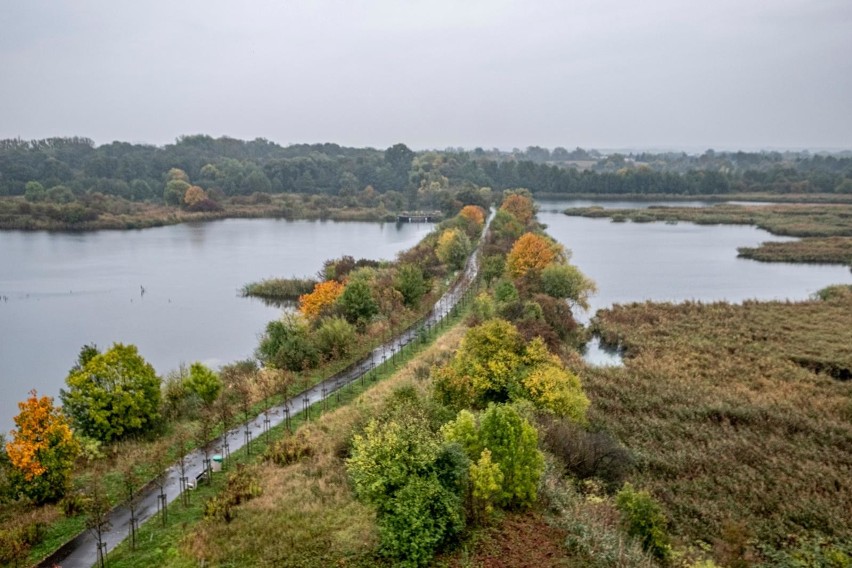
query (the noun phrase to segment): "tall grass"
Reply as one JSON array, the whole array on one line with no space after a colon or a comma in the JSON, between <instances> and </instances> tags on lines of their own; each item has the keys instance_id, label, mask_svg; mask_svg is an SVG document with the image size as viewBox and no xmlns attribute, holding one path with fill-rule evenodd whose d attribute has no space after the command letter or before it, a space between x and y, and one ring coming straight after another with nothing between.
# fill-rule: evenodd
<instances>
[{"instance_id":1,"label":"tall grass","mask_svg":"<svg viewBox=\"0 0 852 568\"><path fill-rule=\"evenodd\" d=\"M649 488L664 504L675 534L687 542L704 542L726 550L725 536L738 533L751 548L784 549L809 536L838 545L852 542L852 489L849 473L852 468L852 382L844 379L852 365L852 296L842 295L833 300L793 303L635 304L599 311L595 325L605 340L621 344L627 353L625 368L591 368L584 370L584 383L592 401L590 421L611 432L633 451L639 464L636 484Z\"/></svg>"}]
</instances>

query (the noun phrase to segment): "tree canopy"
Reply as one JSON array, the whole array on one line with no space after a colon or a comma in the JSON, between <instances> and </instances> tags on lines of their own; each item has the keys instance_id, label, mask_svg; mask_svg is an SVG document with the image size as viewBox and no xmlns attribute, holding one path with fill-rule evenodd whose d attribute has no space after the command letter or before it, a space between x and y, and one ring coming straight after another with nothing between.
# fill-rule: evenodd
<instances>
[{"instance_id":1,"label":"tree canopy","mask_svg":"<svg viewBox=\"0 0 852 568\"><path fill-rule=\"evenodd\" d=\"M115 343L110 349L102 353L90 346L82 348L77 364L71 370L66 379L67 389L60 391L63 405L76 429L86 436L105 442L109 442L133 435L145 434L157 426L161 396L160 385L161 381L150 364L139 355L136 346Z\"/></svg>"}]
</instances>

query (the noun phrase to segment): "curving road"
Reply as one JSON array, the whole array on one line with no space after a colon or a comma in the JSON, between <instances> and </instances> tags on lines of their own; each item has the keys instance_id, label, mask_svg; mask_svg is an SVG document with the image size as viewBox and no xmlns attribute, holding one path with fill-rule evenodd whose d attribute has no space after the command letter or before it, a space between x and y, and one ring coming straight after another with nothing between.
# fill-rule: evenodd
<instances>
[{"instance_id":1,"label":"curving road","mask_svg":"<svg viewBox=\"0 0 852 568\"><path fill-rule=\"evenodd\" d=\"M410 343L418 338L423 330L429 330L446 318L461 300L478 274L479 264L479 246L468 259L464 271L449 290L441 297L427 316L390 341L375 348L372 352L343 371L278 405L271 408L268 414L270 428L283 423L287 414L296 414L299 408L304 409L330 396L340 389L353 382L388 360ZM91 532L85 531L37 565L46 568L59 565L63 568L90 568L99 561L97 539ZM264 434L266 413L262 413L247 424L241 424L208 444L210 455L222 453L227 444L230 451L238 450L246 444L247 438L253 440ZM129 536L131 516L127 505L119 505L109 513L109 529L103 532L102 540L107 554ZM159 512L160 486L149 485L140 493L136 510L136 521L138 527ZM182 488L180 462L166 469L163 493L168 504L180 497ZM204 472L204 452L199 449L191 452L183 458L186 478L193 481ZM494 214L493 209L482 231L484 236Z\"/></svg>"}]
</instances>

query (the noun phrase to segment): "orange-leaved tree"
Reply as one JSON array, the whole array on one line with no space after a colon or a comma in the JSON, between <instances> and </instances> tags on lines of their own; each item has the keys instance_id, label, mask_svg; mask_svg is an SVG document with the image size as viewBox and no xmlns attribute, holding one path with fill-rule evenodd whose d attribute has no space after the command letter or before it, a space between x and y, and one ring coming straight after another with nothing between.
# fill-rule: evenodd
<instances>
[{"instance_id":1,"label":"orange-leaved tree","mask_svg":"<svg viewBox=\"0 0 852 568\"><path fill-rule=\"evenodd\" d=\"M67 419L58 408L53 405L53 398L45 396L39 398L35 390L31 390L29 399L18 404L21 413L14 418L16 429L11 431L12 439L6 446L6 452L13 467L12 481L18 491L38 503L60 500L69 487L74 462L79 450L79 446L73 435Z\"/></svg>"},{"instance_id":2,"label":"orange-leaved tree","mask_svg":"<svg viewBox=\"0 0 852 568\"><path fill-rule=\"evenodd\" d=\"M302 314L309 318L314 318L320 314L324 308L332 305L344 291L345 285L335 280L327 280L316 284L312 292L299 297L299 309Z\"/></svg>"},{"instance_id":3,"label":"orange-leaved tree","mask_svg":"<svg viewBox=\"0 0 852 568\"><path fill-rule=\"evenodd\" d=\"M485 214L481 207L474 205L465 205L459 213L459 216L473 222L480 227L485 223Z\"/></svg>"},{"instance_id":4,"label":"orange-leaved tree","mask_svg":"<svg viewBox=\"0 0 852 568\"><path fill-rule=\"evenodd\" d=\"M529 224L532 220L535 214L535 204L531 198L520 194L514 193L507 196L504 200L501 206L501 210L505 211L513 215L519 221L525 225Z\"/></svg>"},{"instance_id":5,"label":"orange-leaved tree","mask_svg":"<svg viewBox=\"0 0 852 568\"><path fill-rule=\"evenodd\" d=\"M530 272L539 273L552 263L564 259L564 251L560 245L542 236L528 232L521 236L514 244L506 259L506 269L512 277L519 278L527 276Z\"/></svg>"}]
</instances>

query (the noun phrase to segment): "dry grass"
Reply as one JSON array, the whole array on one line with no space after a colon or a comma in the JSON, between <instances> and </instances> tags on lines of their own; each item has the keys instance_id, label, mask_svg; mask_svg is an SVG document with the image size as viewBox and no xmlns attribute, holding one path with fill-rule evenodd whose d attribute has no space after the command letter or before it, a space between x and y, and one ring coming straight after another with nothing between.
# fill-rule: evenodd
<instances>
[{"instance_id":1,"label":"dry grass","mask_svg":"<svg viewBox=\"0 0 852 568\"><path fill-rule=\"evenodd\" d=\"M312 450L310 455L295 463L282 467L266 464L261 467L263 494L241 508L236 519L229 524L219 521L203 521L184 541L182 550L196 561L214 565L289 566L373 566L381 562L376 556L378 537L373 509L355 500L348 483L344 461L352 434L360 429L383 405L392 392L403 386L413 386L425 394L429 384L419 378L423 367L438 364L450 357L465 330L459 326L441 337L420 356L409 363L391 378L369 389L351 403L321 416L318 420L303 426L304 436Z\"/></svg>"},{"instance_id":2,"label":"dry grass","mask_svg":"<svg viewBox=\"0 0 852 568\"><path fill-rule=\"evenodd\" d=\"M666 505L674 533L687 541L721 542L724 527L743 527L753 546L783 547L790 535L827 537L837 542L852 540L852 383L832 377L848 378L852 362L852 301L849 295L830 302L717 304L635 304L598 312L597 327L606 340L620 342L628 353L625 368L585 369L583 382L592 401L590 420L614 433L639 459L638 481Z\"/></svg>"}]
</instances>

